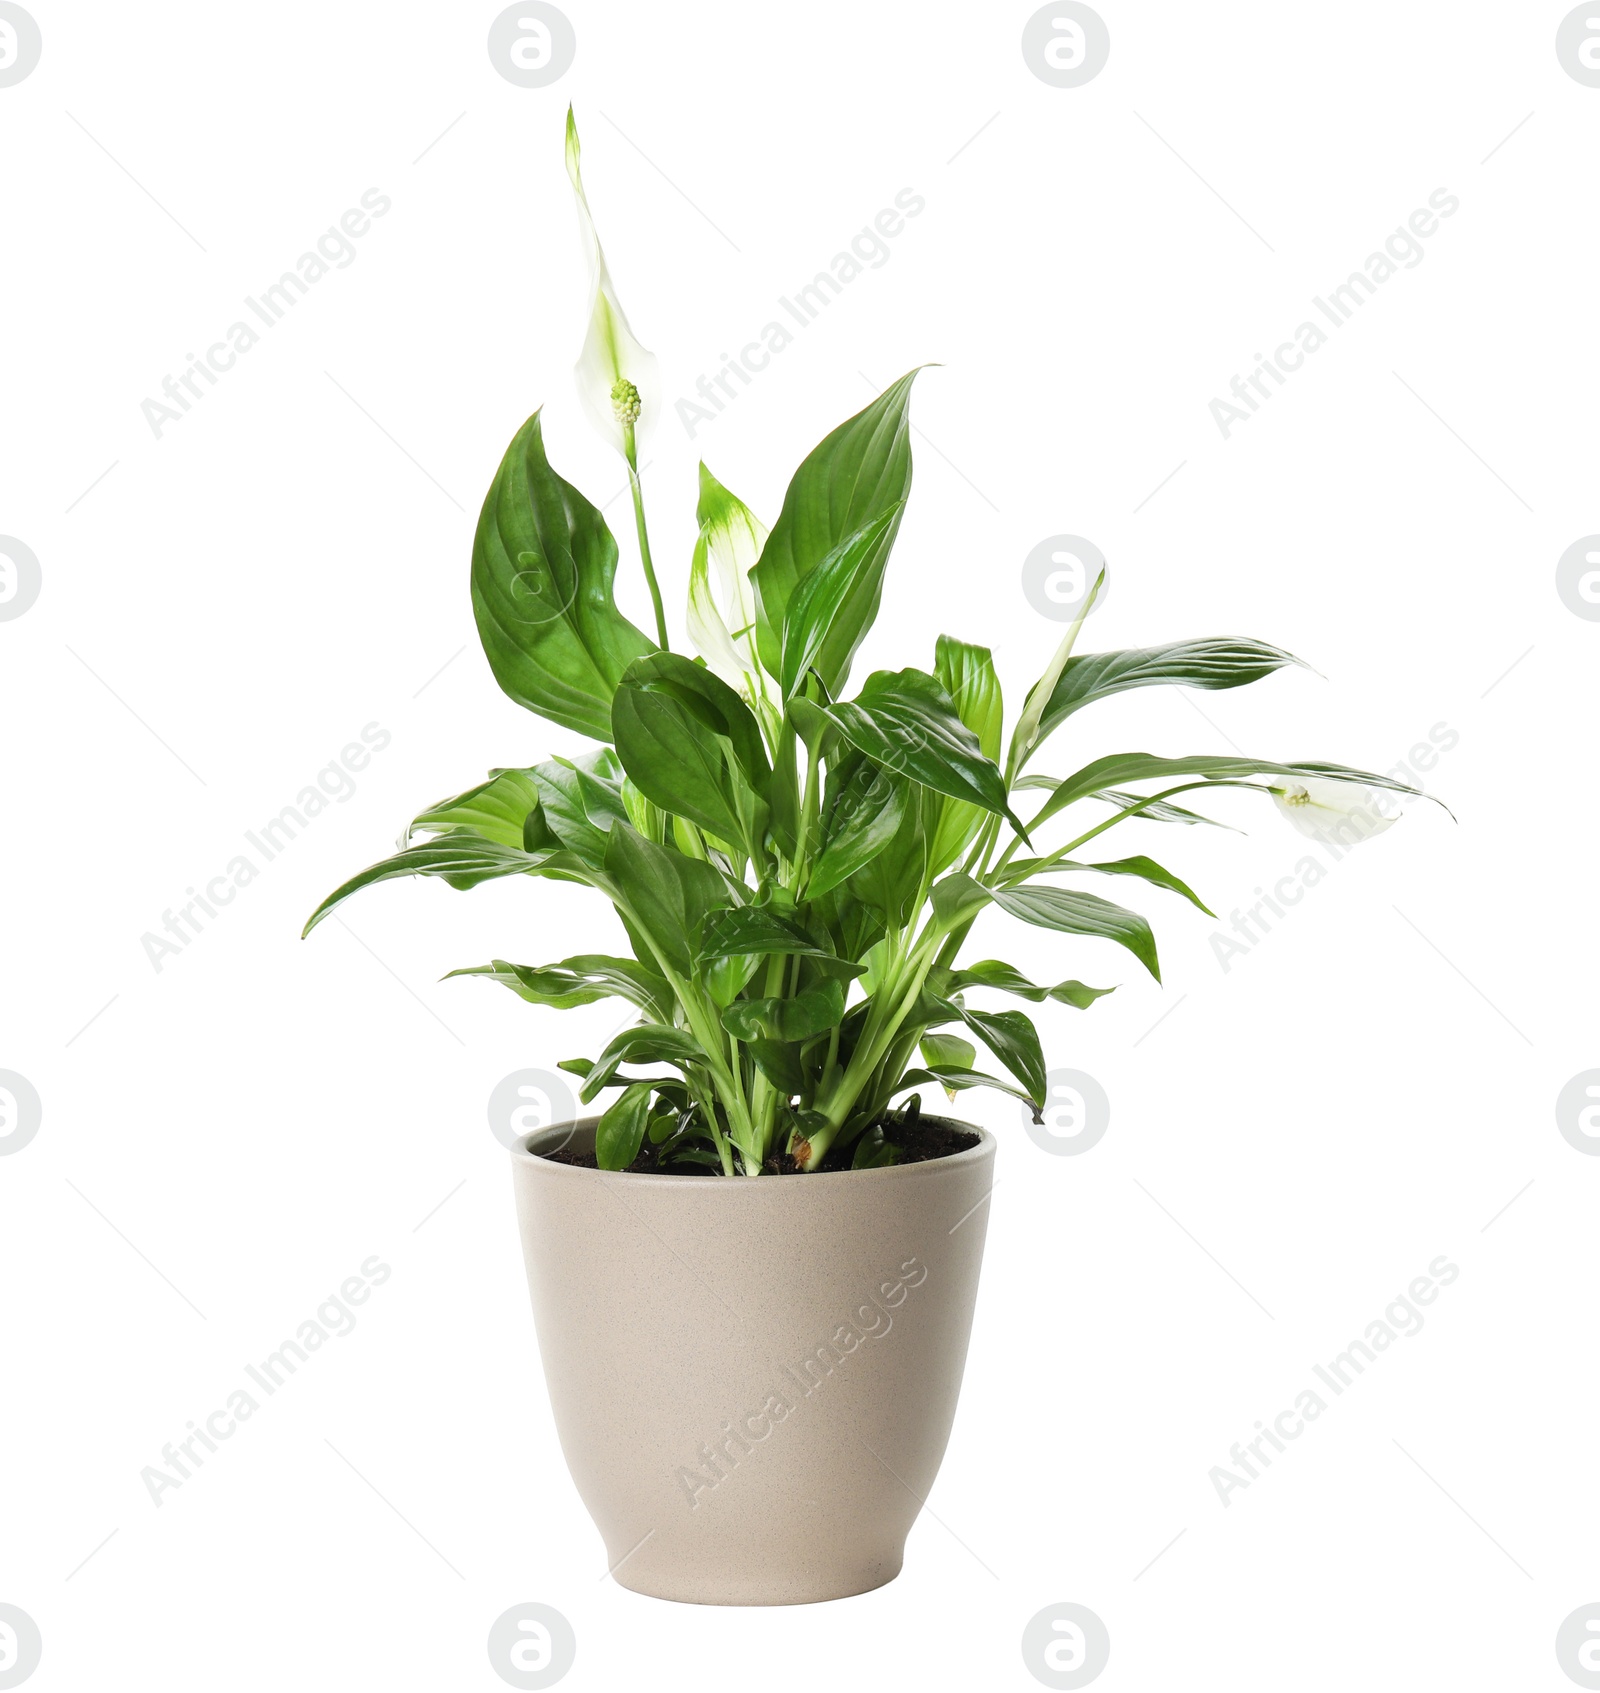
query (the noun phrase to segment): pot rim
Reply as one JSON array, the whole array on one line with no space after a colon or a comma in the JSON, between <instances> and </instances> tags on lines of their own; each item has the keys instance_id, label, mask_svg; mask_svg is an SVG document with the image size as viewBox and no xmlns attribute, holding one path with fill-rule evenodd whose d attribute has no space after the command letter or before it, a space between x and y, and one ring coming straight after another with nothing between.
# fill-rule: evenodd
<instances>
[{"instance_id":1,"label":"pot rim","mask_svg":"<svg viewBox=\"0 0 1600 1693\"><path fill-rule=\"evenodd\" d=\"M557 1163L529 1150L535 1141L595 1127L600 1119L598 1114L545 1126L520 1137L520 1144L508 1149L513 1165L531 1165L558 1177L626 1183L629 1188L648 1186L694 1191L727 1187L746 1193L752 1180L761 1183L764 1179L739 1176L707 1179L657 1172L607 1171ZM815 1191L815 1184L887 1178L912 1179L992 1158L999 1145L997 1138L983 1126L953 1118L931 1115L929 1119L978 1135L979 1144L941 1158L864 1170L820 1171L805 1176L803 1191Z\"/></svg>"}]
</instances>

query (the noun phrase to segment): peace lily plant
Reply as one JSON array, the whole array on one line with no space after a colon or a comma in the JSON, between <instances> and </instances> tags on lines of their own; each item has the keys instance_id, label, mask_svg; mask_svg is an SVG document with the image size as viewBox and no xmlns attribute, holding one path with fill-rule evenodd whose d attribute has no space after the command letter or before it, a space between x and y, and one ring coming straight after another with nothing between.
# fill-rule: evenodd
<instances>
[{"instance_id":1,"label":"peace lily plant","mask_svg":"<svg viewBox=\"0 0 1600 1693\"><path fill-rule=\"evenodd\" d=\"M908 411L915 370L825 437L796 470L771 531L702 464L686 621L698 658L672 649L646 528L637 443L661 406L656 364L621 309L583 188L577 132L569 111L565 152L593 282L592 316L575 375L587 414L627 463L640 559L654 614L654 639L620 613L612 596L619 549L599 509L550 467L537 411L516 433L486 495L472 550L471 594L482 647L501 689L530 711L599 743L590 753L507 769L416 816L394 854L347 881L314 912L306 932L356 890L401 876L433 876L460 890L510 875L584 885L612 903L633 955L589 953L535 966L499 960L450 973L489 978L533 1004L568 1008L618 996L641 1014L593 1059L568 1060L585 1101L606 1100L594 1147L601 1169L624 1170L645 1154L652 1170L732 1176L888 1166L918 1107L890 1108L923 1085L998 1088L1040 1108L1047 1067L1034 1023L1019 1009L979 1009L974 993L1087 1008L1106 991L1069 979L1038 985L1001 960L960 961L972 923L988 907L1059 934L1115 940L1159 981L1156 944L1146 917L1077 885L1085 875L1140 881L1207 908L1179 877L1148 856L1078 856L1130 819L1194 826L1211 820L1175 802L1187 793L1228 788L1268 792L1299 829L1324 834L1358 811L1374 833L1366 789L1416 792L1389 778L1332 764L1224 756L1109 755L1056 778L1033 768L1078 711L1121 691L1158 684L1233 689L1299 661L1261 640L1217 637L1109 653L1075 651L1099 581L1006 731L1001 686L987 649L943 635L928 666L875 671L852 692L851 663L874 621L911 481ZM987 1048L1002 1075L980 1068L975 1041Z\"/></svg>"}]
</instances>

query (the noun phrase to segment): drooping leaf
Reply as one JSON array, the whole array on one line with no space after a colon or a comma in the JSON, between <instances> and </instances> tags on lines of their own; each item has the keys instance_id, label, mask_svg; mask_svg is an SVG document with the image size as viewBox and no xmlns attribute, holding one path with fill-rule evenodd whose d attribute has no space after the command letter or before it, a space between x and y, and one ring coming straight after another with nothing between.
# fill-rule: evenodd
<instances>
[{"instance_id":1,"label":"drooping leaf","mask_svg":"<svg viewBox=\"0 0 1600 1693\"><path fill-rule=\"evenodd\" d=\"M750 576L757 592L758 644L761 660L771 676L781 676L783 625L789 602L800 582L845 539L873 519L903 505L909 493L912 472L907 411L914 370L831 433L805 458L789 485L780 515ZM875 555L863 565L832 624L831 632L811 664L833 697L840 692L855 652L877 614L885 568L898 522L891 522L879 539Z\"/></svg>"},{"instance_id":2,"label":"drooping leaf","mask_svg":"<svg viewBox=\"0 0 1600 1693\"><path fill-rule=\"evenodd\" d=\"M1090 893L1035 885L992 890L993 901L1005 911L1028 923L1062 932L1114 940L1131 951L1159 982L1160 972L1154 937L1147 919Z\"/></svg>"},{"instance_id":3,"label":"drooping leaf","mask_svg":"<svg viewBox=\"0 0 1600 1693\"><path fill-rule=\"evenodd\" d=\"M972 1043L959 1036L947 1033L927 1032L920 1039L920 1052L929 1065L971 1070L976 1060L976 1048Z\"/></svg>"},{"instance_id":4,"label":"drooping leaf","mask_svg":"<svg viewBox=\"0 0 1600 1693\"><path fill-rule=\"evenodd\" d=\"M935 677L912 668L896 672L876 672L869 678L858 699L830 706L828 712L852 746L885 768L950 798L969 801L1011 820L1020 833L1024 828L1009 806L1004 777L993 761L984 755L973 732L962 722L947 691Z\"/></svg>"},{"instance_id":5,"label":"drooping leaf","mask_svg":"<svg viewBox=\"0 0 1600 1693\"><path fill-rule=\"evenodd\" d=\"M647 1023L628 1027L612 1038L587 1075L580 1096L582 1101L589 1102L607 1085L623 1063L665 1062L678 1066L705 1062L705 1053L696 1040L687 1031L668 1025Z\"/></svg>"},{"instance_id":6,"label":"drooping leaf","mask_svg":"<svg viewBox=\"0 0 1600 1693\"><path fill-rule=\"evenodd\" d=\"M698 956L701 962L742 954L829 956L800 924L763 907L744 906L714 914L707 920L700 941Z\"/></svg>"},{"instance_id":7,"label":"drooping leaf","mask_svg":"<svg viewBox=\"0 0 1600 1693\"><path fill-rule=\"evenodd\" d=\"M596 1132L595 1150L597 1163L602 1170L623 1170L633 1163L639 1152L649 1118L651 1087L645 1084L636 1084L627 1088L600 1118Z\"/></svg>"},{"instance_id":8,"label":"drooping leaf","mask_svg":"<svg viewBox=\"0 0 1600 1693\"><path fill-rule=\"evenodd\" d=\"M891 1093L896 1094L930 1082L937 1082L952 1093L975 1087L988 1087L1007 1094L1030 1106L1034 1113L1035 1122L1041 1120L1038 1108L1023 1088L999 1078L969 1068L941 1065L906 1070Z\"/></svg>"},{"instance_id":9,"label":"drooping leaf","mask_svg":"<svg viewBox=\"0 0 1600 1693\"><path fill-rule=\"evenodd\" d=\"M1215 917L1215 913L1200 900L1190 887L1174 874L1147 857L1141 855L1115 861L1091 863L1062 859L1046 865L1045 874L1078 870L1104 874L1132 876L1181 895L1206 914ZM1018 885L1033 873L1040 860L1019 860L1008 867L1007 876L1013 885Z\"/></svg>"},{"instance_id":10,"label":"drooping leaf","mask_svg":"<svg viewBox=\"0 0 1600 1693\"><path fill-rule=\"evenodd\" d=\"M444 979L468 976L484 977L504 985L530 1003L566 1009L611 997L620 997L651 1013L657 1020L670 1014L672 999L666 980L634 961L607 955L578 955L544 967L528 967L497 959L487 966L461 968L448 972Z\"/></svg>"},{"instance_id":11,"label":"drooping leaf","mask_svg":"<svg viewBox=\"0 0 1600 1693\"><path fill-rule=\"evenodd\" d=\"M968 1028L978 1035L1005 1067L1023 1086L1029 1099L1037 1108L1042 1105L1046 1091L1046 1069L1040 1040L1032 1021L1021 1011L983 1012L963 1008L961 1014Z\"/></svg>"},{"instance_id":12,"label":"drooping leaf","mask_svg":"<svg viewBox=\"0 0 1600 1693\"><path fill-rule=\"evenodd\" d=\"M1038 986L1028 981L1015 967L998 960L984 960L950 973L943 985L947 992L958 992L969 987L982 987L1005 992L1038 1004L1050 1000L1084 1010L1097 999L1116 990L1090 988L1075 980L1064 981L1051 987Z\"/></svg>"},{"instance_id":13,"label":"drooping leaf","mask_svg":"<svg viewBox=\"0 0 1600 1693\"><path fill-rule=\"evenodd\" d=\"M558 852L533 854L474 833L459 831L410 846L356 874L331 893L313 912L302 931L302 939L336 907L358 890L385 880L417 875L442 878L457 889L466 889L488 880L515 874L539 874L559 870L579 871L583 867L569 854Z\"/></svg>"},{"instance_id":14,"label":"drooping leaf","mask_svg":"<svg viewBox=\"0 0 1600 1693\"><path fill-rule=\"evenodd\" d=\"M1392 792L1418 794L1422 791L1386 776L1381 776L1336 764L1317 762L1282 764L1241 756L1209 755L1169 758L1143 753L1125 753L1100 758L1055 785L1051 798L1031 822L1034 828L1069 805L1112 784L1148 779L1169 780L1193 776L1213 781L1261 775L1279 775L1297 779L1307 776L1356 783Z\"/></svg>"},{"instance_id":15,"label":"drooping leaf","mask_svg":"<svg viewBox=\"0 0 1600 1693\"><path fill-rule=\"evenodd\" d=\"M656 645L617 610L611 593L618 549L598 509L550 468L544 450L538 412L515 435L488 491L477 527L472 558L472 598L480 640L498 684L514 701L556 723L600 741L609 740L611 697L627 665Z\"/></svg>"},{"instance_id":16,"label":"drooping leaf","mask_svg":"<svg viewBox=\"0 0 1600 1693\"><path fill-rule=\"evenodd\" d=\"M435 803L413 819L401 844L406 845L415 832L438 833L454 829L469 829L509 847L526 847L524 821L539 804L539 794L529 770L507 768L490 771L489 779L457 796Z\"/></svg>"}]
</instances>

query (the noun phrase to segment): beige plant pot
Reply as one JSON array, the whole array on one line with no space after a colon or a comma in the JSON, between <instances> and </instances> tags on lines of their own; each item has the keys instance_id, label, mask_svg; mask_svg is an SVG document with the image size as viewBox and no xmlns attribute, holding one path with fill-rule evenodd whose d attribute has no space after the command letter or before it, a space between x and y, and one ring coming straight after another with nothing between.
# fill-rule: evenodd
<instances>
[{"instance_id":1,"label":"beige plant pot","mask_svg":"<svg viewBox=\"0 0 1600 1693\"><path fill-rule=\"evenodd\" d=\"M577 1488L604 1539L613 1576L628 1589L662 1598L710 1604L792 1604L839 1598L879 1587L900 1572L905 1538L935 1478L953 1424L982 1258L996 1141L979 1130L981 1144L948 1158L870 1171L746 1179L599 1172L553 1163L526 1150L513 1151L516 1198L539 1344L562 1449ZM594 1119L529 1135L526 1148L592 1147Z\"/></svg>"}]
</instances>

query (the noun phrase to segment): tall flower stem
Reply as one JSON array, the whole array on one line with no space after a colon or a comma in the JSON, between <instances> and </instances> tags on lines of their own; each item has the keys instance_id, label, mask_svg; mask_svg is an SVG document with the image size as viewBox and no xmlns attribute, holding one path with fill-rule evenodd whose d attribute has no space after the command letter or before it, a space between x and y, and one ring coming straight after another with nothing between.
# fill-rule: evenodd
<instances>
[{"instance_id":1,"label":"tall flower stem","mask_svg":"<svg viewBox=\"0 0 1600 1693\"><path fill-rule=\"evenodd\" d=\"M623 422L624 452L628 467L631 494L642 566L652 601L659 645L663 651L671 651L662 598L654 569L647 530L638 465L633 420L624 418Z\"/></svg>"}]
</instances>

